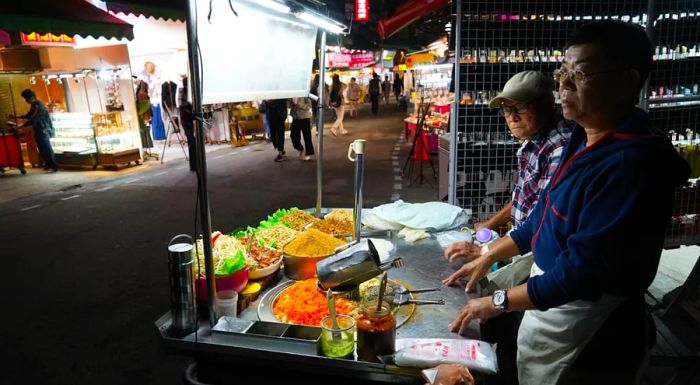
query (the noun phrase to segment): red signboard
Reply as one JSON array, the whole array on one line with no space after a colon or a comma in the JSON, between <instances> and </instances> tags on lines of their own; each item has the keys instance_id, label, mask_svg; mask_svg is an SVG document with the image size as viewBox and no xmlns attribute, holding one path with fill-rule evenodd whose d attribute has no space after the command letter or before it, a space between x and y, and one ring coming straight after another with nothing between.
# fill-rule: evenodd
<instances>
[{"instance_id":1,"label":"red signboard","mask_svg":"<svg viewBox=\"0 0 700 385\"><path fill-rule=\"evenodd\" d=\"M367 21L369 18L369 0L355 0L355 20L358 21Z\"/></svg>"},{"instance_id":2,"label":"red signboard","mask_svg":"<svg viewBox=\"0 0 700 385\"><path fill-rule=\"evenodd\" d=\"M35 32L27 34L20 32L21 40L22 44L27 45L75 45L75 41L74 38L64 34L56 35L49 33L42 35Z\"/></svg>"},{"instance_id":3,"label":"red signboard","mask_svg":"<svg viewBox=\"0 0 700 385\"><path fill-rule=\"evenodd\" d=\"M374 53L371 51L364 51L362 52L331 52L326 54L327 63L327 67L332 68L363 68L374 63L375 61Z\"/></svg>"}]
</instances>

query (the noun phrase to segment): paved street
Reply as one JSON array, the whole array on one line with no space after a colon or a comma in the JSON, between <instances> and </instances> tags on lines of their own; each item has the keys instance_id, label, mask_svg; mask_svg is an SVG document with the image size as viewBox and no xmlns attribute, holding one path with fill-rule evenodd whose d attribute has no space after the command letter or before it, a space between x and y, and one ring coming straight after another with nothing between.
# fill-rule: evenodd
<instances>
[{"instance_id":1,"label":"paved street","mask_svg":"<svg viewBox=\"0 0 700 385\"><path fill-rule=\"evenodd\" d=\"M0 239L4 264L2 346L3 384L178 384L188 359L165 354L157 341L153 321L169 309L166 244L173 235L194 231L196 179L183 159L162 164L156 162L116 173L100 172L89 177L78 174L73 182L66 171L51 176L33 172L22 180L13 176L0 176L0 195L12 197L0 200ZM316 192L316 162L299 161L287 138L288 162L273 163L275 154L270 144L260 143L238 148L223 145L208 153L210 193L213 228L225 231L257 222L280 207L314 207ZM324 207L350 207L352 203L353 164L346 159L348 143L357 138L367 139L365 206L371 207L397 198L406 190L412 201L434 199L435 191L425 186L410 190L396 177L397 159L402 166L409 148L407 143L399 142L404 114L389 106L379 118L345 119L350 136L333 137L326 129ZM21 183L34 186L21 195ZM65 178L61 182L51 181L54 176Z\"/></svg>"}]
</instances>

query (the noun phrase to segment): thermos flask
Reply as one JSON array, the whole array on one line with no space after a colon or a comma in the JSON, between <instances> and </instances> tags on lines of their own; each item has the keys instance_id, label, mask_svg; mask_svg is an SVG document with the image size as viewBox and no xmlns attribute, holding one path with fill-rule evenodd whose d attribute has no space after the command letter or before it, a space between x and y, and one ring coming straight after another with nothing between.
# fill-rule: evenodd
<instances>
[{"instance_id":1,"label":"thermos flask","mask_svg":"<svg viewBox=\"0 0 700 385\"><path fill-rule=\"evenodd\" d=\"M172 335L181 336L189 334L196 330L197 318L195 290L193 265L194 261L192 256L193 244L193 239L188 235L182 234L173 237L168 245L168 257L170 296L171 314L172 322L168 332ZM186 242L179 241L177 240L186 240Z\"/></svg>"}]
</instances>

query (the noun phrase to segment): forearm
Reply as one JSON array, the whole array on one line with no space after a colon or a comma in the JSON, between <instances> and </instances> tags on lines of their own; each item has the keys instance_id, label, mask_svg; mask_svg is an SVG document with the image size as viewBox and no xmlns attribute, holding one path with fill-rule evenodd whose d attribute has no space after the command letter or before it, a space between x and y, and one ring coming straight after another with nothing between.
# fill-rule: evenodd
<instances>
[{"instance_id":1,"label":"forearm","mask_svg":"<svg viewBox=\"0 0 700 385\"><path fill-rule=\"evenodd\" d=\"M480 257L485 259L490 264L492 264L510 258L516 255L521 254L516 244L510 236L506 236L487 245L489 250Z\"/></svg>"},{"instance_id":2,"label":"forearm","mask_svg":"<svg viewBox=\"0 0 700 385\"><path fill-rule=\"evenodd\" d=\"M478 224L477 228L481 227L485 227L491 229L496 229L507 224L511 220L512 202L513 201L509 201L506 205L495 214L491 217L485 221Z\"/></svg>"},{"instance_id":3,"label":"forearm","mask_svg":"<svg viewBox=\"0 0 700 385\"><path fill-rule=\"evenodd\" d=\"M507 306L509 311L520 311L536 309L533 303L529 297L527 291L527 284L522 284L507 290L508 296L508 304Z\"/></svg>"}]
</instances>

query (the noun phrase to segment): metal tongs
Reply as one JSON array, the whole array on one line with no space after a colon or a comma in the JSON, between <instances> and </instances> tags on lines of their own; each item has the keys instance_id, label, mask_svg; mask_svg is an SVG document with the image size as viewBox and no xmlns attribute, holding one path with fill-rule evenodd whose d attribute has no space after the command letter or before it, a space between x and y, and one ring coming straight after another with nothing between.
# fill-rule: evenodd
<instances>
[{"instance_id":1,"label":"metal tongs","mask_svg":"<svg viewBox=\"0 0 700 385\"><path fill-rule=\"evenodd\" d=\"M400 292L396 292L392 301L394 305L402 305L410 303L418 305L423 304L429 304L444 305L445 303L444 299L434 300L423 300L411 299L407 292L405 295Z\"/></svg>"}]
</instances>

